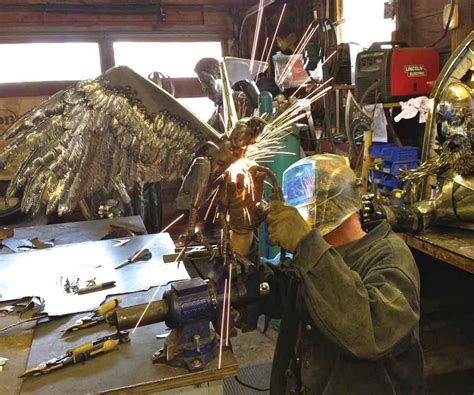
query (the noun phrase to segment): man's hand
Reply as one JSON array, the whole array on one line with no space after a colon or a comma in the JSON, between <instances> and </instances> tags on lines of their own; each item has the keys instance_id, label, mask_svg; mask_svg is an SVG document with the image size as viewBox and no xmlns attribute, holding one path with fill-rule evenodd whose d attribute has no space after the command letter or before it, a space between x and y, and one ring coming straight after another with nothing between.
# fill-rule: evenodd
<instances>
[{"instance_id":1,"label":"man's hand","mask_svg":"<svg viewBox=\"0 0 474 395\"><path fill-rule=\"evenodd\" d=\"M267 218L270 244L277 245L286 250L292 253L294 253L302 239L307 236L311 229L310 227L299 213L297 209L284 203L277 201L272 201L269 206L269 210Z\"/></svg>"},{"instance_id":2,"label":"man's hand","mask_svg":"<svg viewBox=\"0 0 474 395\"><path fill-rule=\"evenodd\" d=\"M237 175L236 182L231 182L229 176L226 180L224 193L221 197L221 205L227 209L228 220L229 228L233 231L241 234L245 234L254 231L260 223L262 219L257 205L262 201L263 191L263 184L266 174L250 168L248 172L247 186L244 175Z\"/></svg>"}]
</instances>

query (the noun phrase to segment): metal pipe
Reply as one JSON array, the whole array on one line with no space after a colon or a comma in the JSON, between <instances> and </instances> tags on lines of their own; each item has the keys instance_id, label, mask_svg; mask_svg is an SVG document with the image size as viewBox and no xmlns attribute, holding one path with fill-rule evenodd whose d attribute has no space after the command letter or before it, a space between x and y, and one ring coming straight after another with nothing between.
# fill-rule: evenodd
<instances>
[{"instance_id":1,"label":"metal pipe","mask_svg":"<svg viewBox=\"0 0 474 395\"><path fill-rule=\"evenodd\" d=\"M106 321L111 325L115 326L119 331L134 328L139 321L141 316L147 305L146 303L144 304L121 308L117 308L106 316ZM160 300L151 303L148 309L140 322L140 326L144 326L164 321L166 319L169 312L169 308L168 303L164 300Z\"/></svg>"}]
</instances>

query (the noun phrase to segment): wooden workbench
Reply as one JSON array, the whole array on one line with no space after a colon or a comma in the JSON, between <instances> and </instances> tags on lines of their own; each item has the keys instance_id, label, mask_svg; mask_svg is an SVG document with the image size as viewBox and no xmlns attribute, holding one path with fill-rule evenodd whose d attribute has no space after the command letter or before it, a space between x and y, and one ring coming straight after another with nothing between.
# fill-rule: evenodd
<instances>
[{"instance_id":1,"label":"wooden workbench","mask_svg":"<svg viewBox=\"0 0 474 395\"><path fill-rule=\"evenodd\" d=\"M415 235L409 234L405 234L401 235L407 244L414 249L434 257L448 264L452 265L469 273L474 274L474 231L469 230L444 227L436 227Z\"/></svg>"}]
</instances>

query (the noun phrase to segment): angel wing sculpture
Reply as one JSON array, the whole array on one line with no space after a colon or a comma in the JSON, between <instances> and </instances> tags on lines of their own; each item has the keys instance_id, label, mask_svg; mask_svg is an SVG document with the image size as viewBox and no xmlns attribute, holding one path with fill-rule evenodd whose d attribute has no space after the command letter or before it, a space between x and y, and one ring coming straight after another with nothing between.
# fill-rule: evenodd
<instances>
[{"instance_id":1,"label":"angel wing sculpture","mask_svg":"<svg viewBox=\"0 0 474 395\"><path fill-rule=\"evenodd\" d=\"M245 124L237 129L238 142L229 135L222 135L200 120L165 91L127 67L120 66L111 69L96 79L78 82L75 86L57 93L26 114L7 130L5 137L8 144L0 159L5 168L20 165L6 193L11 196L23 190L22 211L36 213L45 208L47 214L56 212L61 215L74 209L81 200L101 190L110 190L120 184L130 187L137 182L154 182L175 180L185 175L195 157L201 154L208 160L210 172L215 174L227 167L250 142L256 129L261 129L259 124L253 121L254 128L252 132Z\"/></svg>"}]
</instances>

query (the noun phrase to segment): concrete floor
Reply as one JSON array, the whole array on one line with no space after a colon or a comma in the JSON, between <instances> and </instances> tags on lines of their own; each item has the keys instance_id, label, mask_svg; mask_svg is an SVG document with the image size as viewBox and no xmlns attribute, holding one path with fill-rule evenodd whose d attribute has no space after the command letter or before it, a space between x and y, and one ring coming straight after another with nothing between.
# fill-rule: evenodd
<instances>
[{"instance_id":1,"label":"concrete floor","mask_svg":"<svg viewBox=\"0 0 474 395\"><path fill-rule=\"evenodd\" d=\"M261 329L246 333L239 333L239 335L231 339L231 341L233 352L241 368L270 363L272 362L278 332L270 324L270 326L266 333L262 333ZM259 327L263 328L263 323L259 321Z\"/></svg>"}]
</instances>

